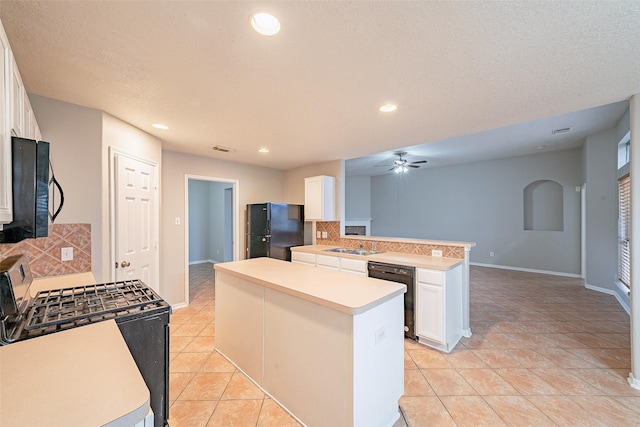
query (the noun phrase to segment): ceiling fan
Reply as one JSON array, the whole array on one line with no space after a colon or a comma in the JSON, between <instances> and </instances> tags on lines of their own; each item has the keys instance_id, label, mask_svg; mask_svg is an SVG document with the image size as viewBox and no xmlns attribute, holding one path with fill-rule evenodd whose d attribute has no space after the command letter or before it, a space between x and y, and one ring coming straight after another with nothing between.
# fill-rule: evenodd
<instances>
[{"instance_id":1,"label":"ceiling fan","mask_svg":"<svg viewBox=\"0 0 640 427\"><path fill-rule=\"evenodd\" d=\"M380 164L376 166L392 166L389 170L395 173L405 173L409 171L409 168L419 168L419 165L427 163L427 160L421 160L410 162L404 157L408 154L405 152L395 152L394 155L398 158L393 160L393 164Z\"/></svg>"}]
</instances>

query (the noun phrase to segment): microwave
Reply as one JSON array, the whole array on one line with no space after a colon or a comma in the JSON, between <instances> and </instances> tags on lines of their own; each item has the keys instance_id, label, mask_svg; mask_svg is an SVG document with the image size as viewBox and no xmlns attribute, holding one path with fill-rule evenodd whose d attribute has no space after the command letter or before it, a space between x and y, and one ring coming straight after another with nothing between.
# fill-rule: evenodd
<instances>
[{"instance_id":1,"label":"microwave","mask_svg":"<svg viewBox=\"0 0 640 427\"><path fill-rule=\"evenodd\" d=\"M0 231L0 243L15 243L28 238L48 237L49 201L49 164L50 146L48 142L34 140L16 137L12 137L12 183L13 205L13 219L11 223L3 225Z\"/></svg>"}]
</instances>

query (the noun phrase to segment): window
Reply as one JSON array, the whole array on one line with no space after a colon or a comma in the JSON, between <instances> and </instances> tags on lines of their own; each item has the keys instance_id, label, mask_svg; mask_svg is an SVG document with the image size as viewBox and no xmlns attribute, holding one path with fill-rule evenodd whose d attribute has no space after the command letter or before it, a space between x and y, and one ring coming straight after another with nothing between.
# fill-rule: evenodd
<instances>
[{"instance_id":1,"label":"window","mask_svg":"<svg viewBox=\"0 0 640 427\"><path fill-rule=\"evenodd\" d=\"M630 245L631 206L630 181L630 175L628 174L618 180L618 205L619 209L618 220L618 278L627 288L631 288L630 270L631 268Z\"/></svg>"}]
</instances>

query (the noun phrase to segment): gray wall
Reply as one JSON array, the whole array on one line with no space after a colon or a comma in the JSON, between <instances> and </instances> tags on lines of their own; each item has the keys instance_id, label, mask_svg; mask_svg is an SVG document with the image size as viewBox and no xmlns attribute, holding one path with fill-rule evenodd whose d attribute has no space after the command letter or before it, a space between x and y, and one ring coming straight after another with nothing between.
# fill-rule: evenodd
<instances>
[{"instance_id":1,"label":"gray wall","mask_svg":"<svg viewBox=\"0 0 640 427\"><path fill-rule=\"evenodd\" d=\"M446 167L416 170L402 175L391 174L371 177L372 235L467 241L475 242L477 246L470 251L471 262L580 275L580 194L574 189L582 184L582 149L573 149ZM539 180L552 180L563 186L563 203L564 226L562 231L524 231L523 190L531 183Z\"/></svg>"},{"instance_id":2,"label":"gray wall","mask_svg":"<svg viewBox=\"0 0 640 427\"><path fill-rule=\"evenodd\" d=\"M188 185L189 213L189 263L195 263L204 261L221 262L225 260L224 243L224 192L226 188L231 188L232 184L199 180L189 179Z\"/></svg>"},{"instance_id":3,"label":"gray wall","mask_svg":"<svg viewBox=\"0 0 640 427\"><path fill-rule=\"evenodd\" d=\"M371 217L371 177L367 176L350 176L345 181L345 200L349 201L345 205L345 219L366 219Z\"/></svg>"}]
</instances>

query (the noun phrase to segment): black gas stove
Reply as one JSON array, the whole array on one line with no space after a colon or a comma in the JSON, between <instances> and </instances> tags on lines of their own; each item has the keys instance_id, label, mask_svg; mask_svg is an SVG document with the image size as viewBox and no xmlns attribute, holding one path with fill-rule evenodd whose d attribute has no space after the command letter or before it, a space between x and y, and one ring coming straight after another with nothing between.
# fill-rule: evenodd
<instances>
[{"instance_id":1,"label":"black gas stove","mask_svg":"<svg viewBox=\"0 0 640 427\"><path fill-rule=\"evenodd\" d=\"M29 289L32 279L29 267L25 256L15 255L0 262L0 346L106 320L114 319L150 391L150 405L154 413L155 427L168 425L169 319L171 308L162 298L140 280L130 280L64 288L39 292L34 298L30 298Z\"/></svg>"}]
</instances>

